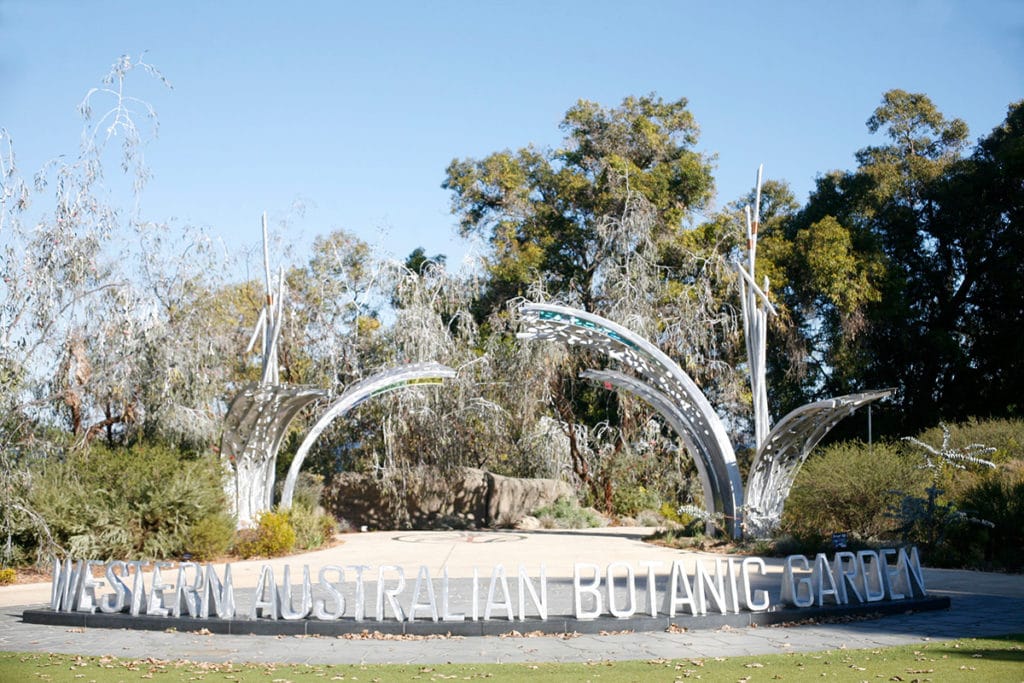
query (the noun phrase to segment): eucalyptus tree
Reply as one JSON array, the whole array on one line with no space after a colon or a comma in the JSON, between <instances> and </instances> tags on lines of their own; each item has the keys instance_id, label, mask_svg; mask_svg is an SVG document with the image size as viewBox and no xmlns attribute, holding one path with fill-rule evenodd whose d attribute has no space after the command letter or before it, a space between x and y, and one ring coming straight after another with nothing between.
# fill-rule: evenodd
<instances>
[{"instance_id":1,"label":"eucalyptus tree","mask_svg":"<svg viewBox=\"0 0 1024 683\"><path fill-rule=\"evenodd\" d=\"M713 189L710 161L695 149L699 131L685 99L668 102L650 95L625 98L620 106L609 109L582 99L567 112L560 126L566 135L563 147L550 151L531 146L494 153L482 159L456 159L449 165L443 186L452 192L452 211L458 216L461 234L482 236L492 248L484 261L489 276L484 297L486 311L516 296L523 296L534 282L542 282L547 291L570 298L589 310L602 305L601 285L621 263L615 256L630 250L655 261L650 238L658 239L678 230L683 220L708 203ZM618 220L617 231L607 229ZM630 230L642 222L640 231Z\"/></svg>"},{"instance_id":2,"label":"eucalyptus tree","mask_svg":"<svg viewBox=\"0 0 1024 683\"><path fill-rule=\"evenodd\" d=\"M334 390L366 375L381 352L379 335L382 311L388 304L387 294L395 280L392 267L375 256L367 243L348 231L335 230L314 240L312 252L305 264L287 269L286 280L289 300L281 342L283 380L293 383L311 384Z\"/></svg>"},{"instance_id":3,"label":"eucalyptus tree","mask_svg":"<svg viewBox=\"0 0 1024 683\"><path fill-rule=\"evenodd\" d=\"M491 247L484 260L485 285L473 305L479 321L517 297L558 300L612 318L671 351L704 380L730 374L714 347L716 337L734 335L736 315L707 283L706 272L724 273L722 254L686 236L686 228L709 203L713 192L711 160L696 149L699 130L685 99L666 101L654 95L625 98L618 107L607 108L582 99L567 112L560 126L566 137L560 149L523 148L494 153L482 159L455 159L448 168L444 187L452 191L452 211L458 216L461 234L482 236ZM580 369L601 359L566 356L543 393L563 430L573 473L595 501L610 510L615 486L634 458L651 416L644 405L601 392L576 378ZM665 472L654 458L652 468Z\"/></svg>"},{"instance_id":4,"label":"eucalyptus tree","mask_svg":"<svg viewBox=\"0 0 1024 683\"><path fill-rule=\"evenodd\" d=\"M859 150L856 170L822 175L806 206L784 228L791 247L786 259L786 288L780 292L798 319L817 371L805 376L804 390L810 393L846 393L870 386L895 386L905 425L930 425L936 414L955 419L974 414L1012 414L1019 402L1010 397L1003 379L1020 372L1016 354L1002 352L1015 344L1003 321L1017 319L1020 298L1013 295L1021 273L1014 227L1020 221L1019 105L1012 107L1006 120L967 157L968 131L962 120L946 118L926 95L890 90L867 122L869 131L886 135L884 143Z\"/></svg>"},{"instance_id":5,"label":"eucalyptus tree","mask_svg":"<svg viewBox=\"0 0 1024 683\"><path fill-rule=\"evenodd\" d=\"M42 437L41 430L53 428L62 418L76 437L87 437L102 428L133 419L125 404L98 410L88 399L97 377L114 371L89 350L101 336L107 344L122 333L128 299L118 294L128 282L116 253L122 237L129 233L138 214L117 206L109 197L124 194L137 197L148 177L143 154L145 138L156 129L147 130L143 122L155 125L151 107L127 93L128 78L140 70L163 81L162 75L144 60L119 57L99 87L91 89L78 107L85 123L78 153L55 158L28 181L16 164L12 133L0 130L0 235L3 241L3 257L0 261L0 395L3 405L0 420L0 475L3 479L2 514L7 540L3 561L10 560L11 535L20 523L43 529L23 497L30 484L26 461L65 445ZM117 162L125 174L111 178L104 171L119 141ZM106 306L102 323L94 326L97 308Z\"/></svg>"},{"instance_id":6,"label":"eucalyptus tree","mask_svg":"<svg viewBox=\"0 0 1024 683\"><path fill-rule=\"evenodd\" d=\"M1024 319L1024 221L1024 100L1009 105L1004 121L978 142L971 155L959 163L943 180L938 189L943 209L935 228L938 240L944 245L943 257L952 276L944 280L942 311L935 318L948 321L959 341L966 362L959 362L944 401L946 410L954 416L965 415L1021 416L1024 412L1019 390L1024 384L1024 340L1018 330L1019 321Z\"/></svg>"}]
</instances>

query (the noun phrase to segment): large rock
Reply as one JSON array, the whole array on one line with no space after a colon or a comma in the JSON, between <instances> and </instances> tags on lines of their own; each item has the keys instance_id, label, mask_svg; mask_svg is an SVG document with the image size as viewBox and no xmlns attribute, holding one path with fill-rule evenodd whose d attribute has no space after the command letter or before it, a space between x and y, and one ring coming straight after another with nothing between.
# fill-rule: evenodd
<instances>
[{"instance_id":1,"label":"large rock","mask_svg":"<svg viewBox=\"0 0 1024 683\"><path fill-rule=\"evenodd\" d=\"M395 520L401 516L394 497L386 494L381 482L372 476L351 472L344 472L334 476L330 484L326 486L322 498L324 507L336 517L346 520L354 527L366 526L371 529L395 528Z\"/></svg>"},{"instance_id":2,"label":"large rock","mask_svg":"<svg viewBox=\"0 0 1024 683\"><path fill-rule=\"evenodd\" d=\"M552 479L520 479L488 473L490 488L487 508L489 525L493 528L506 527L514 527L519 521L539 508L551 504L559 498L573 495L571 488L563 481Z\"/></svg>"},{"instance_id":3,"label":"large rock","mask_svg":"<svg viewBox=\"0 0 1024 683\"><path fill-rule=\"evenodd\" d=\"M488 480L485 471L473 468L461 468L443 473L427 468L420 468L406 495L406 503L410 523L413 528L436 528L441 527L464 528L478 528L486 525Z\"/></svg>"},{"instance_id":4,"label":"large rock","mask_svg":"<svg viewBox=\"0 0 1024 683\"><path fill-rule=\"evenodd\" d=\"M365 526L372 529L414 528L412 529L511 527L538 508L552 503L560 497L573 495L571 488L563 482L551 479L520 479L495 475L476 468L460 468L444 471L424 467L412 470L399 480L382 481L373 476L348 472L336 475L323 494L324 506L334 514L356 527Z\"/></svg>"},{"instance_id":5,"label":"large rock","mask_svg":"<svg viewBox=\"0 0 1024 683\"><path fill-rule=\"evenodd\" d=\"M364 526L373 529L411 528L416 529L447 528L476 528L486 526L488 481L483 470L463 468L442 472L429 468L417 468L406 473L403 478L383 481L373 476L348 472L336 475L325 491L325 506L336 516L357 527Z\"/></svg>"},{"instance_id":6,"label":"large rock","mask_svg":"<svg viewBox=\"0 0 1024 683\"><path fill-rule=\"evenodd\" d=\"M514 528L518 530L530 531L539 530L541 526L540 520L536 517L531 515L527 515L517 522Z\"/></svg>"}]
</instances>

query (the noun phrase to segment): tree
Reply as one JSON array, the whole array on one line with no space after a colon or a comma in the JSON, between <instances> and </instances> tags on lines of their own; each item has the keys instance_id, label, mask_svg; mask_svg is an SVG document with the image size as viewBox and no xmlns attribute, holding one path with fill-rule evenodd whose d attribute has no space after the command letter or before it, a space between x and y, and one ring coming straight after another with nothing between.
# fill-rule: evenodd
<instances>
[{"instance_id":1,"label":"tree","mask_svg":"<svg viewBox=\"0 0 1024 683\"><path fill-rule=\"evenodd\" d=\"M968 131L962 120L945 118L925 95L896 90L888 92L867 123L870 132L886 134L888 143L859 150L857 170L823 175L805 207L783 228L792 253L783 261L787 283L781 293L804 335L815 370L804 379L805 392L839 394L873 386L895 386L903 428L931 424L937 416L954 419L969 415L1014 414L1019 405L999 378L1019 377L1018 354L1004 353L994 345L1016 343L1005 322L1019 318L1019 266L1020 241L1012 231L1020 212L1020 105L1012 107L1006 123L980 142L973 155L964 157Z\"/></svg>"},{"instance_id":2,"label":"tree","mask_svg":"<svg viewBox=\"0 0 1024 683\"><path fill-rule=\"evenodd\" d=\"M148 176L142 154L144 132L136 122L149 119L153 109L126 93L126 84L132 72L141 71L166 82L156 69L143 61L123 56L115 62L100 87L90 90L78 108L85 122L78 154L57 158L34 176L32 185L24 181L17 167L10 133L0 130L0 229L4 238L3 257L0 261L0 398L3 404L0 419L0 485L3 489L0 520L7 541L0 562L12 560L11 537L20 526L28 525L46 537L45 523L30 507L24 494L31 485L28 461L44 457L68 445L59 439L39 438L62 414L75 437L89 437L105 427L132 420L131 410L117 410L108 399L97 409L93 387L98 377L117 375L121 369L113 356L92 354L98 346L111 347L124 328L119 324L137 313L121 307L131 299L123 295L126 282L116 251L120 239L137 223L137 215L126 215L109 199L118 178L105 177L104 168L115 139L121 142L119 163L131 193L140 193ZM96 116L93 107L105 106Z\"/></svg>"},{"instance_id":3,"label":"tree","mask_svg":"<svg viewBox=\"0 0 1024 683\"><path fill-rule=\"evenodd\" d=\"M405 260L405 268L413 273L424 274L426 268L431 264L444 265L446 261L446 257L443 253L428 257L423 247L416 247Z\"/></svg>"},{"instance_id":4,"label":"tree","mask_svg":"<svg viewBox=\"0 0 1024 683\"><path fill-rule=\"evenodd\" d=\"M383 351L377 346L376 334L381 327L380 311L387 303L386 292L396 280L392 270L373 255L368 244L351 233L342 229L314 239L313 252L305 266L289 269L286 275L289 303L286 313L286 325L280 351L283 364L283 378L290 383L315 385L335 390L356 379L361 379Z\"/></svg>"},{"instance_id":5,"label":"tree","mask_svg":"<svg viewBox=\"0 0 1024 683\"><path fill-rule=\"evenodd\" d=\"M958 343L958 352L949 354L949 388L941 403L952 419L969 415L1018 416L1024 411L1019 388L1024 385L1024 342L1017 327L1024 314L1024 237L1020 228L1024 223L1024 101L1010 105L1005 121L979 142L970 157L957 162L948 174L938 182L935 192L940 208L933 229L939 244L945 278L936 283L943 295L934 319L949 330L950 339Z\"/></svg>"},{"instance_id":6,"label":"tree","mask_svg":"<svg viewBox=\"0 0 1024 683\"><path fill-rule=\"evenodd\" d=\"M566 136L562 149L544 150L533 147L495 153L481 160L455 160L449 165L444 187L453 192L452 211L459 216L461 234L482 236L490 245L483 288L472 309L480 322L522 296L534 299L555 298L614 319L682 356L685 364L703 377L712 377L723 366L701 362L715 355L706 351L724 321L720 304L697 274L708 265L707 253L695 254L680 230L709 201L713 188L710 160L695 150L699 132L685 99L669 101L650 95L625 98L618 107L606 108L581 100L565 114L561 127ZM595 502L610 511L621 472L637 461L634 447L649 424L650 410L639 402L587 386L576 378L582 368L603 365L607 360L584 353L566 357L547 380L550 386L537 394L546 395L561 424L573 472ZM685 274L665 265L667 253L675 248L675 263ZM712 270L722 266L716 255Z\"/></svg>"},{"instance_id":7,"label":"tree","mask_svg":"<svg viewBox=\"0 0 1024 683\"><path fill-rule=\"evenodd\" d=\"M682 220L709 201L713 187L710 161L694 149L699 131L684 99L668 102L650 95L625 98L619 107L608 109L582 99L567 112L560 126L566 135L563 149L545 151L532 147L494 153L480 160L455 160L449 165L443 187L453 192L452 211L458 215L462 236L481 235L492 247L485 263L489 277L477 317L512 298L524 295L533 283L540 281L546 290L572 299L588 310L595 310L602 298L599 288L617 264L610 256L636 247L644 250L647 234L633 235L633 240L609 240L607 228L624 217L640 217L655 240L679 229Z\"/></svg>"}]
</instances>

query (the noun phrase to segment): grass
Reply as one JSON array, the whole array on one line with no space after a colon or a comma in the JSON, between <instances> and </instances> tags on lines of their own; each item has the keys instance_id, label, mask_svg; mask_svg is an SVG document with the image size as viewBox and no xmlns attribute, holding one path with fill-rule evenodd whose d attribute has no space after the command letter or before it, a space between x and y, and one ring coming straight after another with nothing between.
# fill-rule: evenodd
<instances>
[{"instance_id":1,"label":"grass","mask_svg":"<svg viewBox=\"0 0 1024 683\"><path fill-rule=\"evenodd\" d=\"M488 679L496 681L517 681L529 677L531 683L549 681L671 681L690 678L714 681L858 681L1024 681L1024 634L984 639L964 639L867 650L847 650L722 658L695 658L561 664L368 665L302 665L203 663L150 659L138 660L39 653L0 653L0 681L73 681L77 683L108 683L139 680L178 681L267 681L273 683L312 681L431 681Z\"/></svg>"}]
</instances>

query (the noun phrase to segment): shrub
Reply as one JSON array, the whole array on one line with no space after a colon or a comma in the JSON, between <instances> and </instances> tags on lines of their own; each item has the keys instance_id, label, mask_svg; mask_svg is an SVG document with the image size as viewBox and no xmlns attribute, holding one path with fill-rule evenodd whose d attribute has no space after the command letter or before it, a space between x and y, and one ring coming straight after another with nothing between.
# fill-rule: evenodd
<instances>
[{"instance_id":1,"label":"shrub","mask_svg":"<svg viewBox=\"0 0 1024 683\"><path fill-rule=\"evenodd\" d=\"M0 586L5 585L10 585L14 583L16 579L16 571L12 568L4 568L0 570Z\"/></svg>"},{"instance_id":2,"label":"shrub","mask_svg":"<svg viewBox=\"0 0 1024 683\"><path fill-rule=\"evenodd\" d=\"M655 527L664 526L666 522L665 518L660 513L660 511L646 509L639 512L635 519L637 525L642 526Z\"/></svg>"},{"instance_id":3,"label":"shrub","mask_svg":"<svg viewBox=\"0 0 1024 683\"><path fill-rule=\"evenodd\" d=\"M657 510L661 504L660 495L642 485L617 486L612 493L612 510L615 515L620 516L635 517L640 512L646 510Z\"/></svg>"},{"instance_id":4,"label":"shrub","mask_svg":"<svg viewBox=\"0 0 1024 683\"><path fill-rule=\"evenodd\" d=\"M844 531L859 539L887 538L894 533L898 524L887 512L898 505L903 496L923 492L929 478L913 459L901 456L896 446L889 444L876 444L870 449L864 444L856 442L834 444L808 459L799 473L785 505L781 529L803 544L813 545L818 538L828 538L834 532Z\"/></svg>"},{"instance_id":5,"label":"shrub","mask_svg":"<svg viewBox=\"0 0 1024 683\"><path fill-rule=\"evenodd\" d=\"M681 513L679 507L668 502L663 502L659 509L660 515L668 522L672 524L684 527L688 525L693 519L691 516Z\"/></svg>"},{"instance_id":6,"label":"shrub","mask_svg":"<svg viewBox=\"0 0 1024 683\"><path fill-rule=\"evenodd\" d=\"M997 462L1024 459L1024 420L997 419L981 420L972 418L964 422L945 425L950 433L952 443L958 445L979 444L994 447L997 451L989 458ZM926 443L941 443L943 437L942 424L921 432L916 438Z\"/></svg>"},{"instance_id":7,"label":"shrub","mask_svg":"<svg viewBox=\"0 0 1024 683\"><path fill-rule=\"evenodd\" d=\"M288 519L295 532L295 546L300 549L306 550L319 548L328 542L336 532L337 524L331 516L311 508L304 504L294 504L288 514Z\"/></svg>"},{"instance_id":8,"label":"shrub","mask_svg":"<svg viewBox=\"0 0 1024 683\"><path fill-rule=\"evenodd\" d=\"M56 542L73 556L100 559L174 559L194 549L190 548L193 530L204 518L226 514L226 498L223 487L225 473L218 459L211 456L186 456L175 449L157 445L136 445L131 447L110 448L97 446L85 452L70 453L64 460L49 460L38 467L30 495L32 505L46 521Z\"/></svg>"},{"instance_id":9,"label":"shrub","mask_svg":"<svg viewBox=\"0 0 1024 683\"><path fill-rule=\"evenodd\" d=\"M994 448L993 453L985 453L981 457L1007 467L1015 467L1014 463L1024 462L1024 420L979 420L972 419L965 422L953 424L942 424L924 431L915 437L917 441L935 445L942 444L948 430L950 447L963 451L974 443ZM961 500L967 491L978 485L986 478L988 471L984 468L969 466L964 470L941 462L935 485L942 490L946 498L952 500ZM919 446L907 444L908 454L920 459L923 453Z\"/></svg>"},{"instance_id":10,"label":"shrub","mask_svg":"<svg viewBox=\"0 0 1024 683\"><path fill-rule=\"evenodd\" d=\"M201 519L193 525L190 531L187 547L189 552L195 560L202 561L213 560L226 554L234 541L235 533L235 526L234 519L226 513L221 513L208 516Z\"/></svg>"},{"instance_id":11,"label":"shrub","mask_svg":"<svg viewBox=\"0 0 1024 683\"><path fill-rule=\"evenodd\" d=\"M304 471L300 471L297 477L293 494L293 506L303 506L309 510L316 510L321 504L321 500L325 487L324 482L324 478L320 475Z\"/></svg>"},{"instance_id":12,"label":"shrub","mask_svg":"<svg viewBox=\"0 0 1024 683\"><path fill-rule=\"evenodd\" d=\"M669 528L665 529L659 529L649 536L644 540L655 545L679 549L688 549L703 550L709 544L709 540L701 534L697 534L689 533L686 529L678 528Z\"/></svg>"},{"instance_id":13,"label":"shrub","mask_svg":"<svg viewBox=\"0 0 1024 683\"><path fill-rule=\"evenodd\" d=\"M1024 472L1021 468L1004 466L965 490L958 501L958 506L964 513L990 522L994 526L970 525L961 525L950 531L945 549L940 549L946 564L973 566L985 569L998 569L1018 572L1024 570Z\"/></svg>"},{"instance_id":14,"label":"shrub","mask_svg":"<svg viewBox=\"0 0 1024 683\"><path fill-rule=\"evenodd\" d=\"M559 528L563 529L576 528L590 528L602 526L603 520L597 513L590 509L580 507L575 499L567 497L560 497L552 504L539 508L533 513L539 520L543 528Z\"/></svg>"},{"instance_id":15,"label":"shrub","mask_svg":"<svg viewBox=\"0 0 1024 683\"><path fill-rule=\"evenodd\" d=\"M296 533L289 520L289 512L281 511L267 511L259 515L256 527L240 533L236 546L236 551L242 558L261 557L268 558L284 555L292 551L296 544Z\"/></svg>"},{"instance_id":16,"label":"shrub","mask_svg":"<svg viewBox=\"0 0 1024 683\"><path fill-rule=\"evenodd\" d=\"M930 485L925 489L926 496L910 494L904 495L894 515L900 522L900 530L905 541L919 545L931 564L942 566L979 566L985 564L983 547L979 540L991 535L984 530L995 526L982 512L1005 516L1007 501L997 470L994 460L1010 460L1004 464L1007 473L1023 462L1006 451L1008 440L1005 433L1014 424L1008 421L992 421L979 424L974 422L950 426L940 422L941 439L934 428L916 437L906 437L902 440L914 450L913 456L922 459L930 477ZM992 434L1002 446L992 446L976 441L983 434Z\"/></svg>"}]
</instances>

